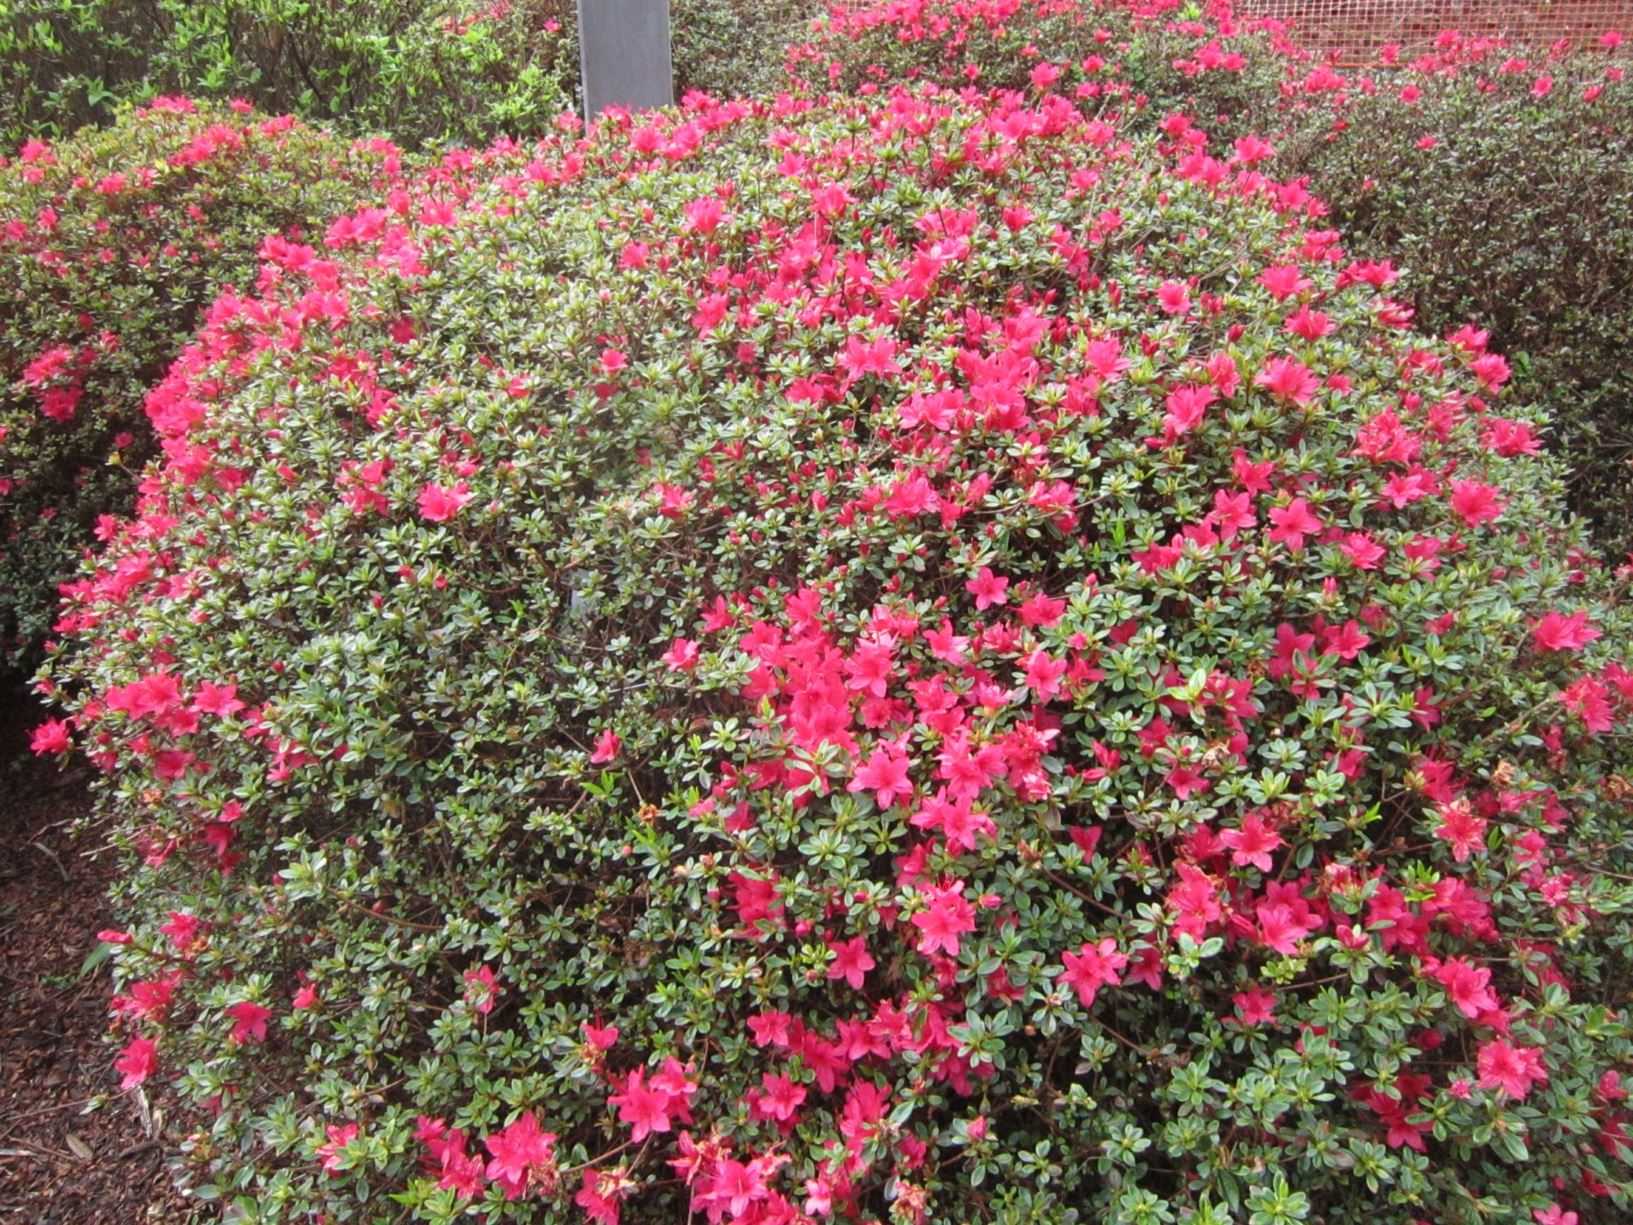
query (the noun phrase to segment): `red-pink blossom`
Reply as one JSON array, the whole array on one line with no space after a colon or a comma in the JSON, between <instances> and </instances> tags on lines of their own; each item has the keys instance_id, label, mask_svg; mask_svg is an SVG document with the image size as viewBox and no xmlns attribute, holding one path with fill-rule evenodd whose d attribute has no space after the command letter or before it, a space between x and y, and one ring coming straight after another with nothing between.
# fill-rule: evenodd
<instances>
[{"instance_id":1,"label":"red-pink blossom","mask_svg":"<svg viewBox=\"0 0 1633 1225\"><path fill-rule=\"evenodd\" d=\"M857 936L842 942L829 941L828 947L833 956L826 973L827 980L843 979L854 989L861 990L867 973L876 966L874 958L867 951L865 936Z\"/></svg>"},{"instance_id":2,"label":"red-pink blossom","mask_svg":"<svg viewBox=\"0 0 1633 1225\"><path fill-rule=\"evenodd\" d=\"M123 1074L120 1087L123 1092L142 1084L158 1069L157 1044L153 1040L143 1037L137 1037L127 1044L114 1064L115 1070Z\"/></svg>"},{"instance_id":3,"label":"red-pink blossom","mask_svg":"<svg viewBox=\"0 0 1633 1225\"><path fill-rule=\"evenodd\" d=\"M1601 631L1591 624L1585 610L1566 615L1550 610L1532 625L1532 639L1539 649L1554 651L1579 651L1601 636Z\"/></svg>"},{"instance_id":4,"label":"red-pink blossom","mask_svg":"<svg viewBox=\"0 0 1633 1225\"><path fill-rule=\"evenodd\" d=\"M1094 1004L1099 989L1104 986L1117 986L1121 980L1120 975L1130 958L1117 950L1115 938L1106 937L1097 943L1085 941L1077 953L1067 952L1062 956L1066 968L1059 979L1072 987L1082 1005L1087 1008Z\"/></svg>"},{"instance_id":5,"label":"red-pink blossom","mask_svg":"<svg viewBox=\"0 0 1633 1225\"><path fill-rule=\"evenodd\" d=\"M1220 836L1220 842L1232 851L1232 862L1237 866L1253 866L1268 874L1272 868L1271 854L1285 843L1274 827L1266 822L1259 810L1249 812L1242 820L1239 828L1226 830Z\"/></svg>"},{"instance_id":6,"label":"red-pink blossom","mask_svg":"<svg viewBox=\"0 0 1633 1225\"><path fill-rule=\"evenodd\" d=\"M360 1132L360 1126L354 1122L340 1125L327 1125L325 1129L326 1141L318 1147L316 1154L320 1161L320 1168L332 1176L340 1173L343 1153Z\"/></svg>"},{"instance_id":7,"label":"red-pink blossom","mask_svg":"<svg viewBox=\"0 0 1633 1225\"><path fill-rule=\"evenodd\" d=\"M1494 1089L1515 1100L1523 1100L1535 1085L1548 1082L1548 1074L1543 1064L1543 1053L1541 1049L1515 1046L1505 1039L1495 1038L1480 1045L1477 1057L1478 1083L1481 1088Z\"/></svg>"},{"instance_id":8,"label":"red-pink blossom","mask_svg":"<svg viewBox=\"0 0 1633 1225\"><path fill-rule=\"evenodd\" d=\"M996 575L990 567L983 566L976 578L966 581L965 588L976 597L977 610L984 610L995 605L1007 604L1009 598L1007 592L1010 582L1008 578Z\"/></svg>"},{"instance_id":9,"label":"red-pink blossom","mask_svg":"<svg viewBox=\"0 0 1633 1225\"><path fill-rule=\"evenodd\" d=\"M930 886L922 891L929 904L928 908L913 915L910 922L921 931L917 950L926 955L941 951L955 957L959 955L961 935L975 930L974 912L969 902L962 897L965 882L955 881L949 886Z\"/></svg>"},{"instance_id":10,"label":"red-pink blossom","mask_svg":"<svg viewBox=\"0 0 1633 1225\"><path fill-rule=\"evenodd\" d=\"M1308 405L1320 386L1315 373L1295 359L1288 357L1270 358L1253 379L1254 384L1267 390L1276 398L1301 406Z\"/></svg>"},{"instance_id":11,"label":"red-pink blossom","mask_svg":"<svg viewBox=\"0 0 1633 1225\"><path fill-rule=\"evenodd\" d=\"M1272 528L1266 533L1270 540L1286 544L1291 552L1297 553L1303 550L1306 536L1323 531L1323 523L1313 512L1303 497L1295 497L1285 506L1272 508L1269 512Z\"/></svg>"},{"instance_id":12,"label":"red-pink blossom","mask_svg":"<svg viewBox=\"0 0 1633 1225\"><path fill-rule=\"evenodd\" d=\"M1505 505L1495 486L1472 480L1454 480L1449 501L1452 509L1470 528L1495 520L1501 515Z\"/></svg>"},{"instance_id":13,"label":"red-pink blossom","mask_svg":"<svg viewBox=\"0 0 1633 1225\"><path fill-rule=\"evenodd\" d=\"M495 1006L498 993L496 975L491 966L484 964L476 969L464 971L465 988L464 993L464 1002L480 1015L485 1016L491 1014Z\"/></svg>"},{"instance_id":14,"label":"red-pink blossom","mask_svg":"<svg viewBox=\"0 0 1633 1225\"><path fill-rule=\"evenodd\" d=\"M1463 1015L1471 1019L1476 1019L1498 1007L1498 999L1489 987L1491 973L1488 968L1476 966L1464 958L1454 957L1434 965L1431 974L1446 990L1448 997Z\"/></svg>"},{"instance_id":15,"label":"red-pink blossom","mask_svg":"<svg viewBox=\"0 0 1633 1225\"><path fill-rule=\"evenodd\" d=\"M700 643L684 638L676 638L668 649L660 658L672 671L692 671L697 665L700 658Z\"/></svg>"},{"instance_id":16,"label":"red-pink blossom","mask_svg":"<svg viewBox=\"0 0 1633 1225\"><path fill-rule=\"evenodd\" d=\"M892 750L888 745L874 751L858 769L846 790L853 793L871 790L879 809L888 809L899 798L912 796L913 786L909 774L909 760L906 755Z\"/></svg>"},{"instance_id":17,"label":"red-pink blossom","mask_svg":"<svg viewBox=\"0 0 1633 1225\"><path fill-rule=\"evenodd\" d=\"M69 725L64 721L53 719L47 719L34 729L31 736L30 745L32 752L37 755L53 755L67 752L71 746L69 734Z\"/></svg>"},{"instance_id":18,"label":"red-pink blossom","mask_svg":"<svg viewBox=\"0 0 1633 1225\"><path fill-rule=\"evenodd\" d=\"M427 483L418 494L418 504L421 516L431 522L440 523L454 518L471 499L472 495L467 482L461 481L450 487L435 483Z\"/></svg>"},{"instance_id":19,"label":"red-pink blossom","mask_svg":"<svg viewBox=\"0 0 1633 1225\"><path fill-rule=\"evenodd\" d=\"M648 1084L643 1069L634 1069L626 1075L622 1091L609 1095L608 1102L617 1108L620 1121L632 1128L632 1141L639 1143L650 1134L668 1132L672 1127L671 1116L676 1113L680 1100L674 1095Z\"/></svg>"},{"instance_id":20,"label":"red-pink blossom","mask_svg":"<svg viewBox=\"0 0 1633 1225\"><path fill-rule=\"evenodd\" d=\"M253 1001L241 1001L226 1007L225 1014L234 1021L228 1040L235 1044L264 1041L267 1036L268 1021L272 1015L271 1009Z\"/></svg>"},{"instance_id":21,"label":"red-pink blossom","mask_svg":"<svg viewBox=\"0 0 1633 1225\"><path fill-rule=\"evenodd\" d=\"M555 1134L541 1130L532 1111L528 1111L504 1129L487 1137L484 1142L491 1156L486 1169L487 1177L501 1186L507 1201L519 1199L533 1189L542 1195L552 1194L557 1187L558 1173L554 1152Z\"/></svg>"},{"instance_id":22,"label":"red-pink blossom","mask_svg":"<svg viewBox=\"0 0 1633 1225\"><path fill-rule=\"evenodd\" d=\"M1274 993L1254 987L1246 991L1234 993L1232 999L1236 1009L1238 1023L1249 1028L1274 1021L1274 1008L1277 998Z\"/></svg>"},{"instance_id":23,"label":"red-pink blossom","mask_svg":"<svg viewBox=\"0 0 1633 1225\"><path fill-rule=\"evenodd\" d=\"M1457 799L1440 805L1438 811L1440 822L1434 831L1435 836L1450 844L1454 859L1459 863L1466 862L1475 851L1484 849L1484 842L1488 824L1487 819L1476 814L1465 799Z\"/></svg>"},{"instance_id":24,"label":"red-pink blossom","mask_svg":"<svg viewBox=\"0 0 1633 1225\"><path fill-rule=\"evenodd\" d=\"M1158 292L1159 308L1166 313L1173 315L1184 315L1190 311L1192 303L1185 282L1166 280L1159 285Z\"/></svg>"}]
</instances>

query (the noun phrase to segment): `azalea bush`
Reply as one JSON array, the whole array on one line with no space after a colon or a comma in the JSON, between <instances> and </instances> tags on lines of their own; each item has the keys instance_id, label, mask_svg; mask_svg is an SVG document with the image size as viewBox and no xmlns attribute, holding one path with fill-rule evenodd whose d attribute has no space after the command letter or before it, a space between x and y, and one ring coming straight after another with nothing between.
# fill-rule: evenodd
<instances>
[{"instance_id":1,"label":"azalea bush","mask_svg":"<svg viewBox=\"0 0 1633 1225\"><path fill-rule=\"evenodd\" d=\"M1630 667L1624 593L1594 567L1532 419L1506 402L1507 365L1473 326L1439 339L1412 331L1389 263L1352 258L1303 185L1269 176L1265 142L1221 146L1183 124L1134 140L1056 92L978 99L907 88L862 100L708 103L468 159L469 192L426 191L417 209L335 223L330 244L269 244L259 295L228 295L147 403L166 454L70 599L42 689L63 708L34 734L40 753L82 752L103 771L99 816L126 857L114 1011L123 1086L176 1090L196 1121L178 1147L190 1186L238 1220L799 1221L1438 1222L1623 1219L1629 1210Z\"/></svg>"},{"instance_id":2,"label":"azalea bush","mask_svg":"<svg viewBox=\"0 0 1633 1225\"><path fill-rule=\"evenodd\" d=\"M1633 439L1626 410L1633 392L1624 357L1633 321L1624 287L1633 281L1633 98L1625 82L1625 39L1614 29L1573 48L1526 51L1446 31L1429 54L1408 63L1387 47L1375 71L1339 70L1300 50L1279 24L1238 16L1224 3L1186 12L1163 0L1124 7L1060 0L895 0L835 6L811 40L794 50L790 64L798 79L865 91L892 80L927 79L951 87L1021 90L1045 88L1071 95L1087 113L1117 112L1140 126L1157 126L1179 113L1221 140L1264 134L1276 138L1278 174L1306 177L1359 254L1401 265L1408 277L1398 292L1436 332L1477 318L1516 366L1516 393L1550 415L1549 441L1571 466L1569 505L1592 522L1603 555L1617 558L1633 549ZM1540 150L1548 150L1549 174L1532 174Z\"/></svg>"},{"instance_id":3,"label":"azalea bush","mask_svg":"<svg viewBox=\"0 0 1633 1225\"><path fill-rule=\"evenodd\" d=\"M951 89L1027 91L1046 90L1072 98L1087 112L1119 110L1131 126L1151 126L1178 107L1205 122L1216 136L1257 132L1276 120L1288 94L1313 93L1324 93L1331 69L1317 64L1286 37L1284 23L1238 16L1225 2L1188 7L1183 15L1174 0L1143 0L1128 4L1100 4L1076 0L898 0L834 3L813 25L810 37L789 48L787 72L806 87L823 86L866 93L900 81L925 81Z\"/></svg>"},{"instance_id":4,"label":"azalea bush","mask_svg":"<svg viewBox=\"0 0 1633 1225\"><path fill-rule=\"evenodd\" d=\"M358 145L289 119L168 98L124 115L116 126L55 145L30 141L12 161L0 160L0 610L0 670L20 666L33 657L56 615L57 583L71 574L103 515L130 513L141 467L157 447L141 402L226 283L252 288L265 236L292 228L305 238L321 238L324 219L385 193L401 174L397 150L384 141Z\"/></svg>"},{"instance_id":5,"label":"azalea bush","mask_svg":"<svg viewBox=\"0 0 1633 1225\"><path fill-rule=\"evenodd\" d=\"M1552 443L1572 464L1570 504L1591 519L1600 545L1610 557L1633 551L1633 373L1628 368L1627 337L1633 334L1633 303L1625 289L1633 282L1633 92L1626 83L1620 36L1610 32L1589 53L1535 58L1492 52L1457 70L1379 78L1370 92L1350 99L1325 130L1312 130L1302 142L1298 165L1330 204L1334 221L1355 243L1386 252L1413 270L1408 295L1426 326L1439 329L1476 317L1515 363L1517 391L1551 411ZM1527 151L1546 151L1547 174L1530 173Z\"/></svg>"}]
</instances>

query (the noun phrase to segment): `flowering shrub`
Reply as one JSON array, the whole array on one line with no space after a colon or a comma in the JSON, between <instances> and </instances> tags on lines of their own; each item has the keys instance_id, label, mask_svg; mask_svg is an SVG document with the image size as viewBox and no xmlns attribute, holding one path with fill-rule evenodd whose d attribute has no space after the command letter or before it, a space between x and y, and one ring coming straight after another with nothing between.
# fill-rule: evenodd
<instances>
[{"instance_id":1,"label":"flowering shrub","mask_svg":"<svg viewBox=\"0 0 1633 1225\"><path fill-rule=\"evenodd\" d=\"M1632 685L1620 597L1591 566L1530 420L1503 403L1504 362L1472 327L1439 341L1411 332L1387 263L1351 259L1303 186L1266 177L1258 144L1218 149L1184 127L1134 142L1053 91L980 99L896 90L875 99L708 104L486 157L487 187L404 216L336 223L334 253L275 243L260 297L226 296L148 404L166 459L68 602L68 636L41 682L67 709L35 735L40 752L83 751L106 772L101 813L130 858L115 1004L124 1085L173 1083L203 1114L182 1148L197 1184L244 1220L945 1221L1285 1222L1611 1220L1629 1211L1627 952Z\"/></svg>"},{"instance_id":2,"label":"flowering shrub","mask_svg":"<svg viewBox=\"0 0 1633 1225\"><path fill-rule=\"evenodd\" d=\"M72 572L101 515L129 512L136 496L133 475L154 451L154 438L141 408L143 396L200 321L204 308L228 281L249 289L264 236L291 227L306 227L381 190L399 175L397 153L384 141L358 147L291 120L169 100L126 114L116 126L54 146L32 141L10 163L0 159L0 539L0 668L16 666L35 652L55 616L56 583Z\"/></svg>"},{"instance_id":3,"label":"flowering shrub","mask_svg":"<svg viewBox=\"0 0 1633 1225\"><path fill-rule=\"evenodd\" d=\"M810 39L788 48L787 72L802 84L866 92L901 81L927 81L950 89L1047 90L1071 98L1088 111L1120 110L1132 126L1148 126L1180 107L1219 133L1256 131L1275 117L1308 58L1283 36L1283 23L1236 17L1229 4L1215 1L1182 17L1174 0L1145 0L1131 4L1099 4L1077 0L861 0L834 4L813 26Z\"/></svg>"},{"instance_id":4,"label":"flowering shrub","mask_svg":"<svg viewBox=\"0 0 1633 1225\"><path fill-rule=\"evenodd\" d=\"M1613 558L1633 549L1633 441L1625 409L1633 391L1626 365L1626 338L1633 330L1627 286L1633 282L1633 95L1625 85L1624 36L1612 30L1585 48L1512 53L1498 44L1445 32L1431 55L1369 72L1341 71L1299 52L1276 23L1243 19L1219 2L1182 18L1167 0L1116 7L1066 0L895 0L837 6L790 61L799 79L864 90L892 80L929 79L944 85L1023 90L1045 84L1093 113L1116 111L1143 127L1167 121L1177 112L1226 141L1257 132L1276 136L1278 175L1305 176L1360 255L1393 261L1408 273L1398 293L1438 332L1477 318L1515 363L1516 395L1547 408L1554 446L1572 466L1568 502L1592 522L1602 553ZM1549 150L1550 174L1531 174L1539 150Z\"/></svg>"},{"instance_id":5,"label":"flowering shrub","mask_svg":"<svg viewBox=\"0 0 1633 1225\"><path fill-rule=\"evenodd\" d=\"M1406 294L1426 326L1440 329L1476 317L1514 361L1516 390L1549 409L1557 448L1572 465L1570 501L1594 526L1596 538L1609 557L1633 551L1633 438L1627 407L1633 400L1633 372L1628 369L1627 337L1633 334L1633 301L1624 288L1633 283L1633 92L1625 82L1625 66L1597 49L1589 53L1532 58L1491 52L1457 70L1380 77L1371 91L1354 96L1336 115L1340 133L1327 124L1305 136L1297 164L1331 205L1334 224L1369 251L1389 251L1414 272ZM1529 173L1530 151L1547 150L1548 174ZM1615 51L1621 40L1611 34L1604 50Z\"/></svg>"}]
</instances>

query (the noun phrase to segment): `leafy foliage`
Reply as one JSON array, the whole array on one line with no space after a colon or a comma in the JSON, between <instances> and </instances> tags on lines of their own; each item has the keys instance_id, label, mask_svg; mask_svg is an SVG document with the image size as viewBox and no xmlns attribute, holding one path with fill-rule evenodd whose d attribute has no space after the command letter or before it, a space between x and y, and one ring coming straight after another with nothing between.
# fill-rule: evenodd
<instances>
[{"instance_id":1,"label":"leafy foliage","mask_svg":"<svg viewBox=\"0 0 1633 1225\"><path fill-rule=\"evenodd\" d=\"M1503 403L1506 365L1471 328L1439 341L1412 333L1388 264L1349 257L1303 184L1267 177L1262 141L1211 153L1189 122L1165 123L1160 142L1081 111L1068 79L983 98L905 87L867 98L712 103L465 159L401 216L365 211L328 229L330 251L273 243L260 297L227 296L148 404L167 459L70 598L68 636L42 682L69 712L37 733L42 752L78 744L104 771L102 815L131 860L119 961L126 1084L167 1077L208 1116L185 1145L195 1180L246 1220L516 1219L1248 1222L1525 1221L1533 1212L1609 1221L1629 1211L1627 986L1633 693L1621 597L1595 569L1530 420Z\"/></svg>"},{"instance_id":2,"label":"leafy foliage","mask_svg":"<svg viewBox=\"0 0 1633 1225\"><path fill-rule=\"evenodd\" d=\"M135 501L136 477L156 445L141 403L225 284L251 288L264 236L294 227L307 235L323 220L383 192L399 173L397 150L384 141L359 146L286 118L272 119L178 100L127 113L110 130L91 131L55 147L34 141L0 171L0 526L0 667L13 668L33 659L55 616L56 584L70 575L102 516L129 513Z\"/></svg>"},{"instance_id":3,"label":"leafy foliage","mask_svg":"<svg viewBox=\"0 0 1633 1225\"><path fill-rule=\"evenodd\" d=\"M509 0L467 5L441 0L123 0L16 0L0 23L0 144L11 148L27 139L67 135L84 124L110 120L120 103L145 102L156 94L177 93L222 100L240 96L269 111L290 112L358 134L387 133L407 147L483 143L503 134L538 134L576 103L579 67L573 0ZM818 0L671 0L677 96L693 88L728 97L777 87L783 48L821 6Z\"/></svg>"},{"instance_id":4,"label":"leafy foliage","mask_svg":"<svg viewBox=\"0 0 1633 1225\"><path fill-rule=\"evenodd\" d=\"M1633 96L1621 81L1622 68L1598 55L1566 58L1485 60L1457 71L1381 79L1373 92L1352 99L1340 110L1341 133L1310 132L1296 162L1330 204L1334 221L1352 241L1372 251L1387 251L1413 272L1407 295L1427 328L1445 330L1475 319L1515 361L1517 393L1545 406L1553 422L1553 445L1572 464L1570 504L1589 518L1608 557L1633 552L1633 379L1627 340L1633 333Z\"/></svg>"},{"instance_id":5,"label":"leafy foliage","mask_svg":"<svg viewBox=\"0 0 1633 1225\"><path fill-rule=\"evenodd\" d=\"M742 0L670 0L676 98L695 88L723 98L772 93L786 85L781 75L786 45L798 39L813 16L827 7L819 0L764 0L753 5Z\"/></svg>"},{"instance_id":6,"label":"leafy foliage","mask_svg":"<svg viewBox=\"0 0 1633 1225\"><path fill-rule=\"evenodd\" d=\"M488 140L501 131L538 131L570 104L576 59L562 37L561 0L506 0L470 8L437 0L16 0L0 30L0 65L5 81L0 131L8 145L42 135L66 135L85 123L107 120L120 102L145 102L155 94L178 93L221 99L241 96L268 110L294 112L314 121L336 122L359 134L386 131L407 144Z\"/></svg>"}]
</instances>

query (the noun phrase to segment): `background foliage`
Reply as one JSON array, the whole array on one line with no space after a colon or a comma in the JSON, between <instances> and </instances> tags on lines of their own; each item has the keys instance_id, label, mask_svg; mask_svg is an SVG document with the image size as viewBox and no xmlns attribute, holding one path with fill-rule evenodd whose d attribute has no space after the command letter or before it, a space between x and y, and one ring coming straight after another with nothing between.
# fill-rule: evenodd
<instances>
[{"instance_id":1,"label":"background foliage","mask_svg":"<svg viewBox=\"0 0 1633 1225\"><path fill-rule=\"evenodd\" d=\"M1343 132L1307 130L1292 162L1330 204L1333 221L1360 247L1411 270L1408 293L1422 327L1443 332L1475 320L1514 361L1516 392L1548 412L1551 444L1571 464L1570 504L1592 522L1599 547L1613 560L1633 553L1633 299L1633 282L1633 92L1612 76L1620 67L1595 55L1558 60L1491 59L1455 73L1381 78L1377 89L1338 110Z\"/></svg>"},{"instance_id":2,"label":"background foliage","mask_svg":"<svg viewBox=\"0 0 1633 1225\"><path fill-rule=\"evenodd\" d=\"M437 0L337 0L12 0L0 9L0 145L15 146L25 139L66 135L85 123L106 123L119 104L172 93L219 99L242 97L271 112L290 112L358 134L387 133L406 146L485 143L501 133L536 134L575 103L579 67L574 0L498 0L486 6ZM820 6L815 0L780 0L752 5L739 0L672 0L677 97L692 87L728 95L751 93L776 84L783 46Z\"/></svg>"},{"instance_id":3,"label":"background foliage","mask_svg":"<svg viewBox=\"0 0 1633 1225\"><path fill-rule=\"evenodd\" d=\"M93 540L101 517L129 514L143 466L158 449L142 402L225 286L252 290L266 237L290 230L310 238L332 216L364 199L382 199L401 172L399 154L389 142L355 143L302 123L174 100L127 112L108 129L92 128L59 145L33 144L0 170L0 670L28 666L56 617L57 584L72 575L77 557Z\"/></svg>"}]
</instances>

